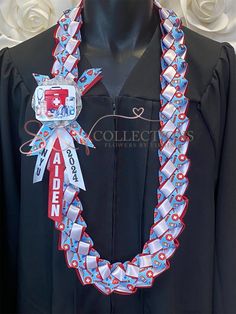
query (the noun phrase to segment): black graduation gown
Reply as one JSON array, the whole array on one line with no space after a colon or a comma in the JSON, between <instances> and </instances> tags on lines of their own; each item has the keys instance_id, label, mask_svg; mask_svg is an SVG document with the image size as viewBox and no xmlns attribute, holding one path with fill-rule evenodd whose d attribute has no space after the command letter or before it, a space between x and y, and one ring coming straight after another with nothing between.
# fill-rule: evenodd
<instances>
[{"instance_id":1,"label":"black graduation gown","mask_svg":"<svg viewBox=\"0 0 236 314\"><path fill-rule=\"evenodd\" d=\"M171 268L159 276L151 289L139 289L136 294L129 296L114 295L104 296L92 286L82 286L73 270L67 268L63 252L57 250L58 233L47 216L48 173L40 184L31 184L36 158L20 155L19 146L30 138L24 131L25 122L35 118L31 105L31 99L36 85L31 72L49 75L53 62L51 54L54 45L53 28L14 48L2 50L0 56L0 87L1 201L1 286L2 313L43 314L194 314L236 314L236 254L235 250L236 244L236 166L235 162L236 146L236 67L234 49L227 43L221 44L203 37L185 28L189 67L187 75L189 82L187 95L190 99L189 112L190 121L189 135L191 139L188 154L192 164L188 173L190 183L187 192L189 207L184 220L186 228L179 238L180 246L171 260ZM153 222L153 210L155 206L159 164L156 145L151 138L143 143L126 140L125 145L115 145L115 139L108 136L112 130L127 131L137 130L154 131L159 128L158 123L139 120L110 119L104 120L96 126L95 131L106 133L106 140L95 140L96 149L87 156L83 147L78 151L87 190L81 194L88 231L102 257L112 262L129 260L142 250L143 245L149 236L149 229ZM83 109L78 119L83 128L88 131L97 119L116 110L117 114L130 116L134 107L144 107L146 118L157 119L160 107L160 38L157 30L144 54L134 67L118 96L114 100L110 97L102 82L93 87L83 98ZM91 65L83 54L79 69L80 74Z\"/></svg>"}]
</instances>

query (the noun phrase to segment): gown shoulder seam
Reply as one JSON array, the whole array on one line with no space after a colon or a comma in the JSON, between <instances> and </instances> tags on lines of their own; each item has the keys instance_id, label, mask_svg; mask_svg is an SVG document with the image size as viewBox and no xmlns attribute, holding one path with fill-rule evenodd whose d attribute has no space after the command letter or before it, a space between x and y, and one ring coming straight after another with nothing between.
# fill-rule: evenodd
<instances>
[{"instance_id":1,"label":"gown shoulder seam","mask_svg":"<svg viewBox=\"0 0 236 314\"><path fill-rule=\"evenodd\" d=\"M212 74L208 83L204 89L200 98L200 105L202 102L202 100L207 92L209 87L212 83L214 78L214 73L216 72L217 68L218 65L223 56L223 50L226 48L232 48L234 51L234 49L229 43L225 42L224 41L221 45L221 48L220 48L218 57L214 66L212 69Z\"/></svg>"}]
</instances>

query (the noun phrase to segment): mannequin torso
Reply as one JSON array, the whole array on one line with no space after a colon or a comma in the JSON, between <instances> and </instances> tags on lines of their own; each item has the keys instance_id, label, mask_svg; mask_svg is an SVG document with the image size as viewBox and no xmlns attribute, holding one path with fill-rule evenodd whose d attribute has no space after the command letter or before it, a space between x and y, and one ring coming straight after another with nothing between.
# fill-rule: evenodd
<instances>
[{"instance_id":1,"label":"mannequin torso","mask_svg":"<svg viewBox=\"0 0 236 314\"><path fill-rule=\"evenodd\" d=\"M236 246L234 233L236 200L234 191L236 170L233 157L236 153L235 141L232 135L236 133L235 87L236 83L234 49L226 43L222 44L214 42L184 27L188 52L188 90L191 139L188 154L191 161L188 194L190 205L186 218L186 229L181 237L180 246L169 272L160 276L152 289L140 289L137 294L127 297L117 295L105 297L93 288L79 284L74 271L67 270L63 254L57 251L58 237L51 222L47 219L48 183L46 178L42 183L33 185L32 180L36 159L20 156L19 147L30 138L24 131L24 124L35 117L30 101L37 85L31 73L50 75L53 62L52 51L55 46L53 36L56 26L40 35L10 49L0 51L0 122L0 146L2 150L0 170L1 194L0 202L1 212L0 227L4 234L0 238L0 244L4 251L2 262L0 304L0 313L49 313L53 314L102 313L140 313L160 314L167 313L233 313L235 307L235 271L236 257L232 247ZM99 133L99 140L95 143L97 148L88 157L83 149L78 151L88 190L82 197L87 221L98 249L108 260L119 261L129 260L142 249L153 221L153 209L156 204L157 173L158 169L156 146L150 143L141 147L121 148L116 152L112 145L107 147L105 141ZM133 108L144 107L147 119L157 119L160 106L160 56L158 52L160 45L157 37L149 44L156 25L159 33L159 24L151 23L151 18L145 23L141 13L150 12L147 8L150 0L85 0L84 36L82 55L88 57L92 64L103 68L104 80L110 91L118 83L124 80L130 70L137 61L118 103L119 114L131 116ZM112 101L104 91L102 84L98 83L83 98L83 109L79 118L82 127L89 130L100 117L112 114ZM118 130L157 130L156 125L140 119L134 120L118 119ZM103 132L116 130L112 119L104 119L97 130ZM89 67L86 57L79 64L80 75ZM114 15L105 14L112 5ZM117 168L113 165L117 157ZM113 200L114 190L117 194ZM140 58L145 49L145 55ZM33 131L37 132L38 126Z\"/></svg>"},{"instance_id":2,"label":"mannequin torso","mask_svg":"<svg viewBox=\"0 0 236 314\"><path fill-rule=\"evenodd\" d=\"M100 0L85 0L83 13L82 41L81 50L93 67L101 67L103 70L103 82L111 96L114 97L118 95L128 76L134 66L138 60L143 54L155 31L159 25L159 17L153 9L153 0L112 0L108 1Z\"/></svg>"}]
</instances>

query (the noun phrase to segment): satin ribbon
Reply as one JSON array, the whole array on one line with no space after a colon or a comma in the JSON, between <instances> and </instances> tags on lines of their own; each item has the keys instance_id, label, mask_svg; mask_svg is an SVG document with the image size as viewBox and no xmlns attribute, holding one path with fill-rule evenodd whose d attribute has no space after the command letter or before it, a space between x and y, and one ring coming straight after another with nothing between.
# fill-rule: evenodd
<instances>
[{"instance_id":1,"label":"satin ribbon","mask_svg":"<svg viewBox=\"0 0 236 314\"><path fill-rule=\"evenodd\" d=\"M33 179L33 183L36 183L42 181L45 171L47 165L54 146L54 144L57 139L59 140L62 151L64 162L66 166L69 182L69 183L73 185L79 189L86 190L82 173L79 161L74 144L75 139L79 144L84 145L91 148L95 148L93 144L86 133L81 127L78 122L74 121L64 128L60 128L54 127L50 122L50 125L44 124L38 132L33 140L30 145L32 147L28 155L33 156L31 155L37 156L36 166L35 167ZM42 144L46 143L45 148ZM73 137L71 136L73 133Z\"/></svg>"},{"instance_id":2,"label":"satin ribbon","mask_svg":"<svg viewBox=\"0 0 236 314\"><path fill-rule=\"evenodd\" d=\"M86 70L85 70L77 82L79 88L82 96L86 94L96 83L102 79L101 72L102 74L102 72L101 68L94 68ZM33 73L33 75L38 84L38 85L42 85L46 81L50 79L50 77L49 76L35 73Z\"/></svg>"}]
</instances>

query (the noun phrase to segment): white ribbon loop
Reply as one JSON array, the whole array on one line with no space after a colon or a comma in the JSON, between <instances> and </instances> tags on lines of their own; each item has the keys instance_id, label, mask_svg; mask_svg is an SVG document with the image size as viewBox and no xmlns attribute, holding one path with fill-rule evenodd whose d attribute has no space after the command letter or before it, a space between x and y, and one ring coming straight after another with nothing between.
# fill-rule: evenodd
<instances>
[{"instance_id":1,"label":"white ribbon loop","mask_svg":"<svg viewBox=\"0 0 236 314\"><path fill-rule=\"evenodd\" d=\"M83 190L86 190L78 157L76 152L73 139L67 131L63 128L57 128L57 133L60 143L64 160L69 181L72 185Z\"/></svg>"},{"instance_id":2,"label":"white ribbon loop","mask_svg":"<svg viewBox=\"0 0 236 314\"><path fill-rule=\"evenodd\" d=\"M54 132L49 139L47 144L46 146L38 155L35 168L34 170L33 183L36 183L42 181L48 161L54 145L56 138L56 136Z\"/></svg>"}]
</instances>

